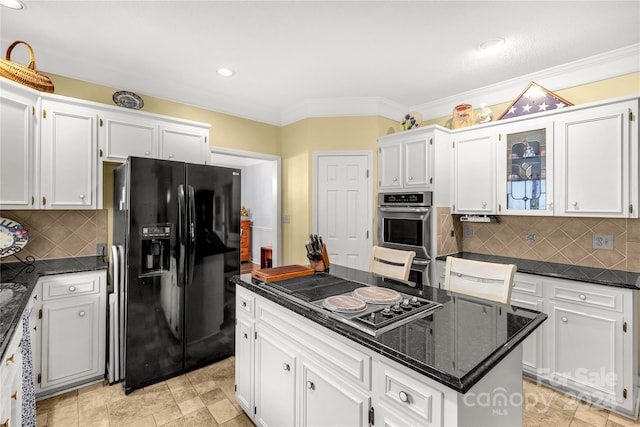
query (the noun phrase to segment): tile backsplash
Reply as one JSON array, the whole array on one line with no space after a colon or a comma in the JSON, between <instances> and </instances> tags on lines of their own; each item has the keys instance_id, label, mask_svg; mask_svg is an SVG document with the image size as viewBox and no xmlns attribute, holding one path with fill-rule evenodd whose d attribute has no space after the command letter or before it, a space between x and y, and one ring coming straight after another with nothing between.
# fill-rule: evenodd
<instances>
[{"instance_id":1,"label":"tile backsplash","mask_svg":"<svg viewBox=\"0 0 640 427\"><path fill-rule=\"evenodd\" d=\"M23 225L29 231L29 241L17 255L23 259L30 254L37 259L47 259L80 256L97 255L96 244L101 243L107 243L108 232L107 217L107 209L100 210L25 210L1 211L0 216L11 219ZM9 256L0 259L0 261L9 262L16 261L15 257Z\"/></svg>"},{"instance_id":2,"label":"tile backsplash","mask_svg":"<svg viewBox=\"0 0 640 427\"><path fill-rule=\"evenodd\" d=\"M458 215L449 215L449 208L438 208L439 224L444 225L443 236L438 235L438 255L452 253L460 250L485 254L520 258L584 266L640 272L640 219L577 218L573 217L541 217L499 216L500 223L460 223ZM613 235L613 250L593 249L593 234ZM451 229L455 230L456 240L446 235Z\"/></svg>"}]
</instances>

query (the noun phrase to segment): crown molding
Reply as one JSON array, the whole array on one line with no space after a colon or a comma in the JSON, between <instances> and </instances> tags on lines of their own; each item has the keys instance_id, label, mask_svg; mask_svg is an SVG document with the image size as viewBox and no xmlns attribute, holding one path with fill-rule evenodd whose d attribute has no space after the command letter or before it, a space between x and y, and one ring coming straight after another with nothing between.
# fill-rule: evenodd
<instances>
[{"instance_id":1,"label":"crown molding","mask_svg":"<svg viewBox=\"0 0 640 427\"><path fill-rule=\"evenodd\" d=\"M340 98L328 99L309 99L283 110L278 124L282 126L304 119L318 117L336 117L376 115L398 121L409 111L420 111L424 120L442 117L450 115L454 106L463 102L478 105L482 103L493 105L511 101L528 84L533 81L552 91L589 83L640 71L640 43L529 74L491 85L414 106L405 106L382 97Z\"/></svg>"},{"instance_id":2,"label":"crown molding","mask_svg":"<svg viewBox=\"0 0 640 427\"><path fill-rule=\"evenodd\" d=\"M404 111L418 111L422 114L423 120L433 119L450 115L454 106L463 102L475 105L484 104L493 105L512 101L532 80L552 91L573 87L640 71L640 43L626 47L529 74L495 84L476 89L408 108ZM391 119L400 120L401 116L391 117Z\"/></svg>"}]
</instances>

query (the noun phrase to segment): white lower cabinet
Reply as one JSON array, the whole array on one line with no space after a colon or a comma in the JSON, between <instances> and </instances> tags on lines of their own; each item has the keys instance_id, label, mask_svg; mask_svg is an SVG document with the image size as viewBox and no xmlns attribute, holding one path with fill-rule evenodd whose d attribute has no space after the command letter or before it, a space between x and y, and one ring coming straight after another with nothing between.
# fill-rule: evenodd
<instances>
[{"instance_id":1,"label":"white lower cabinet","mask_svg":"<svg viewBox=\"0 0 640 427\"><path fill-rule=\"evenodd\" d=\"M103 379L105 370L106 322L106 271L54 275L40 278L43 298L39 314L41 318L40 359L39 366L34 365L34 373L36 377L36 394L40 397L90 382Z\"/></svg>"},{"instance_id":2,"label":"white lower cabinet","mask_svg":"<svg viewBox=\"0 0 640 427\"><path fill-rule=\"evenodd\" d=\"M639 399L638 388L637 291L609 286L517 273L515 277L511 303L518 306L544 312L549 316L546 322L523 342L523 371L546 384L584 400L628 416L636 417Z\"/></svg>"},{"instance_id":3,"label":"white lower cabinet","mask_svg":"<svg viewBox=\"0 0 640 427\"><path fill-rule=\"evenodd\" d=\"M21 320L17 326L14 334L6 350L4 358L0 364L0 425L9 427L14 426L18 427L22 425L22 377L23 363L21 343L23 334L23 324Z\"/></svg>"}]
</instances>

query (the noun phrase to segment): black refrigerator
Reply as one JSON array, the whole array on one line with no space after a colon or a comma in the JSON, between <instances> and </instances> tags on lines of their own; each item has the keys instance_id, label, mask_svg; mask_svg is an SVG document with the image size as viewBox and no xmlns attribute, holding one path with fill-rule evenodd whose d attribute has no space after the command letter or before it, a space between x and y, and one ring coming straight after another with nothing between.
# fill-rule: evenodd
<instances>
[{"instance_id":1,"label":"black refrigerator","mask_svg":"<svg viewBox=\"0 0 640 427\"><path fill-rule=\"evenodd\" d=\"M235 293L229 279L240 272L240 169L132 157L114 171L113 239L111 276L112 292L109 296L110 325L108 370L110 383L122 380L125 393L227 357L234 354Z\"/></svg>"}]
</instances>

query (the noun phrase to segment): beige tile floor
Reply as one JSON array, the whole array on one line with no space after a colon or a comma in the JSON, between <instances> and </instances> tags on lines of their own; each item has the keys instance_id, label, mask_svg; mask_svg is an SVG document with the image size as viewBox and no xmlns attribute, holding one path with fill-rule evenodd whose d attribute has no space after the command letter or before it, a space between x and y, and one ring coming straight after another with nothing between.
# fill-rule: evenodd
<instances>
[{"instance_id":1,"label":"beige tile floor","mask_svg":"<svg viewBox=\"0 0 640 427\"><path fill-rule=\"evenodd\" d=\"M254 426L234 400L234 356L220 362L134 392L125 396L120 385L110 386L101 383L37 402L37 427L58 427L129 426L133 427L158 426L194 426L249 427ZM524 426L565 427L615 427L640 426L640 422L632 420L587 404L563 394L525 379L523 383L524 399Z\"/></svg>"}]
</instances>

